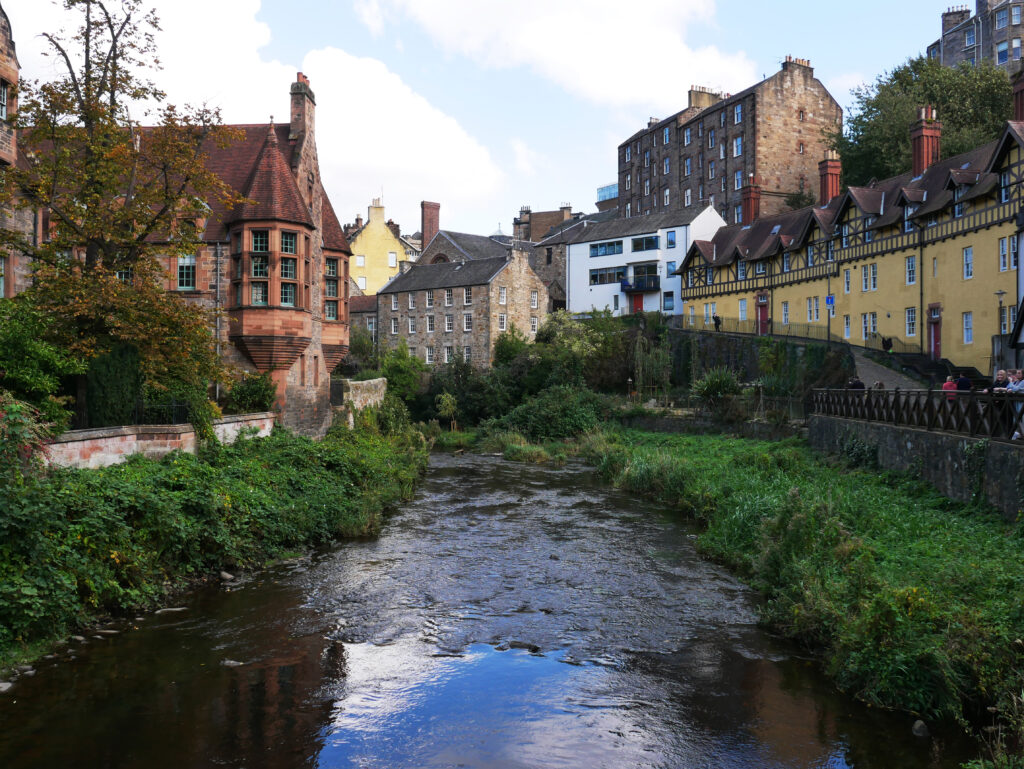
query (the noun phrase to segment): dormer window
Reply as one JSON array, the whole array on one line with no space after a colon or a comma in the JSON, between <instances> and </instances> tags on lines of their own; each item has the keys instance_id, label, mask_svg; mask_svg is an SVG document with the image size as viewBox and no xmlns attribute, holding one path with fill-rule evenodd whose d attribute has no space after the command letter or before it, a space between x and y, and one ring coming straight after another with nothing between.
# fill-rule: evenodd
<instances>
[{"instance_id":1,"label":"dormer window","mask_svg":"<svg viewBox=\"0 0 1024 769\"><path fill-rule=\"evenodd\" d=\"M873 224L875 220L875 216L870 216L865 219L864 242L868 243L872 242L873 238L873 230L870 229Z\"/></svg>"},{"instance_id":2,"label":"dormer window","mask_svg":"<svg viewBox=\"0 0 1024 769\"><path fill-rule=\"evenodd\" d=\"M1010 172L1005 170L1000 173L1000 203L1006 203L1010 201Z\"/></svg>"},{"instance_id":3,"label":"dormer window","mask_svg":"<svg viewBox=\"0 0 1024 769\"><path fill-rule=\"evenodd\" d=\"M737 280L746 280L746 263L741 261L737 265Z\"/></svg>"},{"instance_id":4,"label":"dormer window","mask_svg":"<svg viewBox=\"0 0 1024 769\"><path fill-rule=\"evenodd\" d=\"M814 266L815 260L815 250L813 244L808 244L806 247L806 266L810 267Z\"/></svg>"},{"instance_id":5,"label":"dormer window","mask_svg":"<svg viewBox=\"0 0 1024 769\"><path fill-rule=\"evenodd\" d=\"M755 263L755 275L762 276L766 274L766 263L763 261L759 261Z\"/></svg>"},{"instance_id":6,"label":"dormer window","mask_svg":"<svg viewBox=\"0 0 1024 769\"><path fill-rule=\"evenodd\" d=\"M917 206L907 204L904 208L904 232L911 232L913 229L912 215L917 211Z\"/></svg>"},{"instance_id":7,"label":"dormer window","mask_svg":"<svg viewBox=\"0 0 1024 769\"><path fill-rule=\"evenodd\" d=\"M954 200L955 202L953 212L954 218L961 218L965 212L965 205L962 201L965 190L965 185L957 185L954 191Z\"/></svg>"}]
</instances>

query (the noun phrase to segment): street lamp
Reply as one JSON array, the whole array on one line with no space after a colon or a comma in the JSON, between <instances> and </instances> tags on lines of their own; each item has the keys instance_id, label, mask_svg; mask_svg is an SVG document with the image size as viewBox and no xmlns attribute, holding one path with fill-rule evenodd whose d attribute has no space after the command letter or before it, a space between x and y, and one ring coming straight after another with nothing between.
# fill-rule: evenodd
<instances>
[{"instance_id":1,"label":"street lamp","mask_svg":"<svg viewBox=\"0 0 1024 769\"><path fill-rule=\"evenodd\" d=\"M1003 360L1003 341L1002 337L1004 333L1003 324L1003 298L1007 292L1001 289L995 292L999 305L997 318L998 328L998 335L999 340L998 344L997 367L1001 367Z\"/></svg>"}]
</instances>

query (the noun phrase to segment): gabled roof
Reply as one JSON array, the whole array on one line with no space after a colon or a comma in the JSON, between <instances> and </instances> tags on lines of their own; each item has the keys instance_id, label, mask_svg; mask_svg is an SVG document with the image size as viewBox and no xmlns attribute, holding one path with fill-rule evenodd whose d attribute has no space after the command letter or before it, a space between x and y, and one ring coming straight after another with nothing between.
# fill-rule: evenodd
<instances>
[{"instance_id":1,"label":"gabled roof","mask_svg":"<svg viewBox=\"0 0 1024 769\"><path fill-rule=\"evenodd\" d=\"M681 210L661 214L623 218L616 218L601 222L583 221L580 226L567 231L565 242L570 243L592 242L652 233L662 229L687 226L707 209L686 208Z\"/></svg>"},{"instance_id":2,"label":"gabled roof","mask_svg":"<svg viewBox=\"0 0 1024 769\"><path fill-rule=\"evenodd\" d=\"M356 313L375 312L377 308L377 294L371 295L351 296L349 300L349 313Z\"/></svg>"},{"instance_id":3,"label":"gabled roof","mask_svg":"<svg viewBox=\"0 0 1024 769\"><path fill-rule=\"evenodd\" d=\"M749 225L733 225L720 228L710 241L694 241L677 273L681 273L695 255L699 255L711 266L724 266L736 261L753 262L787 250L802 247L813 220L818 222L817 213L821 211L828 213L827 209L809 207L757 219Z\"/></svg>"},{"instance_id":4,"label":"gabled roof","mask_svg":"<svg viewBox=\"0 0 1024 769\"><path fill-rule=\"evenodd\" d=\"M442 238L466 260L474 260L498 258L505 258L510 250L510 242L506 243L489 236L483 236L440 229L434 238ZM435 242L431 240L431 245Z\"/></svg>"},{"instance_id":5,"label":"gabled roof","mask_svg":"<svg viewBox=\"0 0 1024 769\"><path fill-rule=\"evenodd\" d=\"M325 249L343 252L351 255L351 250L338 219L327 195L323 193L322 215L323 241Z\"/></svg>"},{"instance_id":6,"label":"gabled roof","mask_svg":"<svg viewBox=\"0 0 1024 769\"><path fill-rule=\"evenodd\" d=\"M462 262L444 262L424 265L416 264L407 271L396 276L377 293L390 294L402 292L470 286L488 284L508 265L508 259L503 256L498 258L473 259Z\"/></svg>"},{"instance_id":7,"label":"gabled roof","mask_svg":"<svg viewBox=\"0 0 1024 769\"><path fill-rule=\"evenodd\" d=\"M246 184L240 191L248 200L235 207L227 217L226 222L253 220L279 220L313 227L313 222L309 210L302 198L288 164L280 152L275 127L272 123L267 129L263 145L251 169Z\"/></svg>"},{"instance_id":8,"label":"gabled roof","mask_svg":"<svg viewBox=\"0 0 1024 769\"><path fill-rule=\"evenodd\" d=\"M570 232L575 228L581 226L587 221L588 225L609 221L618 217L617 211L613 210L588 214L565 221L551 227L542 239L536 244L547 246L568 242Z\"/></svg>"}]
</instances>

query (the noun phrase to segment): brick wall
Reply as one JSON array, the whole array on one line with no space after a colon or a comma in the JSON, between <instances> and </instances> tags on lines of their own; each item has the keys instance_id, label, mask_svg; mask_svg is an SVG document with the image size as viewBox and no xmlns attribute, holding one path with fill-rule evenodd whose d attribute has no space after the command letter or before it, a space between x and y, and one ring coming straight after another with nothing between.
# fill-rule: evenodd
<instances>
[{"instance_id":1,"label":"brick wall","mask_svg":"<svg viewBox=\"0 0 1024 769\"><path fill-rule=\"evenodd\" d=\"M68 431L55 439L48 449L48 463L54 466L82 468L99 468L119 463L131 455L138 454L151 458L158 458L175 450L195 453L197 441L193 429L188 425L136 425L106 428ZM275 414L271 412L229 416L214 421L214 430L219 440L232 444L243 430L256 427L259 436L268 436L275 422Z\"/></svg>"}]
</instances>

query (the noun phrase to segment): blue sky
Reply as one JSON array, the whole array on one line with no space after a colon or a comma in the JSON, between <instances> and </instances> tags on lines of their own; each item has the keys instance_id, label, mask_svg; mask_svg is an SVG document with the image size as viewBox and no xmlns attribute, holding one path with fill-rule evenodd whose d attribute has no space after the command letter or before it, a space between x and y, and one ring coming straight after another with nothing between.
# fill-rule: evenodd
<instances>
[{"instance_id":1,"label":"blue sky","mask_svg":"<svg viewBox=\"0 0 1024 769\"><path fill-rule=\"evenodd\" d=\"M652 117L663 117L684 107L692 83L734 93L775 72L786 55L810 59L816 74L845 108L850 102L849 89L916 55L937 37L948 0L844 3L731 0L515 0L153 0L165 28L159 39L163 69L155 77L174 103L208 103L221 107L226 123L287 120L288 87L300 70L306 73L317 96L317 141L325 186L343 223L364 215L371 198L382 196L388 214L409 234L419 229L419 200L440 201L442 228L487 234L500 227L507 233L522 204L543 211L569 202L576 210L593 210L597 186L616 181L615 147ZM40 31L59 28L69 21L60 7L46 0L0 0L12 21L24 78L46 78L52 67L41 55Z\"/></svg>"}]
</instances>

